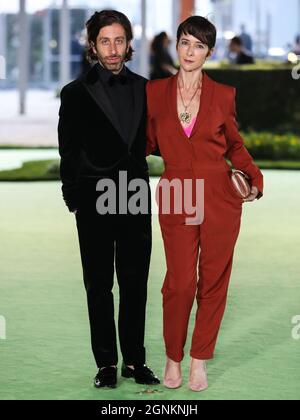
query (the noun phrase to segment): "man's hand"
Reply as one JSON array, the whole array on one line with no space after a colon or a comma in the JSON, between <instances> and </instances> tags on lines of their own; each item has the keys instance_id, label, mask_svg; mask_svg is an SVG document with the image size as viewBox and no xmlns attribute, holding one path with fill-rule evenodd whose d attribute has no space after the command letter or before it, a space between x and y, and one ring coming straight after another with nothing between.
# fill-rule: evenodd
<instances>
[{"instance_id":1,"label":"man's hand","mask_svg":"<svg viewBox=\"0 0 300 420\"><path fill-rule=\"evenodd\" d=\"M247 198L242 201L246 202L253 202L257 197L259 193L258 188L254 186L251 189L251 193Z\"/></svg>"}]
</instances>

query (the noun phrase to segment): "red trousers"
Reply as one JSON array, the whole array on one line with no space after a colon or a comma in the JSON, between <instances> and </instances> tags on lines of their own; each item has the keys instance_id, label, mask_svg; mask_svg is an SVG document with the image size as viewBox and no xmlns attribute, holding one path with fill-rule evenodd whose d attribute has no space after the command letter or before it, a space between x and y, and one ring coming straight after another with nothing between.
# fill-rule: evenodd
<instances>
[{"instance_id":1,"label":"red trousers","mask_svg":"<svg viewBox=\"0 0 300 420\"><path fill-rule=\"evenodd\" d=\"M209 171L196 176L204 180L204 219L201 225L187 225L184 220L176 215L159 215L160 224L164 243L167 271L162 289L163 299L163 329L167 356L178 363L183 359L190 315L196 297L197 303L197 311L190 354L193 358L205 360L213 358L217 338L225 308L228 288L233 259L234 249L239 232L243 200L237 196L230 182L229 173L223 169L219 172ZM174 178L179 173L167 171L162 178Z\"/></svg>"}]
</instances>

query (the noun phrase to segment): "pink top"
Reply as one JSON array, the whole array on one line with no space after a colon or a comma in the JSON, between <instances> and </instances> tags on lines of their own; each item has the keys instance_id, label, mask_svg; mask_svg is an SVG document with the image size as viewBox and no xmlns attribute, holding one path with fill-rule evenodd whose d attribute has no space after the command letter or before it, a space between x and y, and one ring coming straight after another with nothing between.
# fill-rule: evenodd
<instances>
[{"instance_id":1,"label":"pink top","mask_svg":"<svg viewBox=\"0 0 300 420\"><path fill-rule=\"evenodd\" d=\"M194 127L197 117L194 117L189 125L185 127L183 127L185 133L187 137L190 137Z\"/></svg>"}]
</instances>

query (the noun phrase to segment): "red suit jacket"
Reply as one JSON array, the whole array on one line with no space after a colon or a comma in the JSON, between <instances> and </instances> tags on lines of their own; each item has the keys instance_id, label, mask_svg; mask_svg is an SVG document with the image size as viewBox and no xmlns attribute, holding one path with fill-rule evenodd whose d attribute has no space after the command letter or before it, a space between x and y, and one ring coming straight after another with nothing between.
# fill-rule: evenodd
<instances>
[{"instance_id":1,"label":"red suit jacket","mask_svg":"<svg viewBox=\"0 0 300 420\"><path fill-rule=\"evenodd\" d=\"M249 175L252 185L257 187L259 191L258 199L263 195L263 176L258 167L254 164L253 159L245 147L244 142L238 131L238 126L236 120L235 97L236 92L235 88L215 82L203 71L203 80L200 107L195 125L190 138L186 136L179 120L177 112L177 84L178 74L166 79L151 81L147 83L148 125L147 155L149 155L159 148L162 157L165 163L166 171L170 168L188 168L198 177L202 170L209 169L227 164L226 159L230 160L236 170L240 170Z\"/></svg>"}]
</instances>

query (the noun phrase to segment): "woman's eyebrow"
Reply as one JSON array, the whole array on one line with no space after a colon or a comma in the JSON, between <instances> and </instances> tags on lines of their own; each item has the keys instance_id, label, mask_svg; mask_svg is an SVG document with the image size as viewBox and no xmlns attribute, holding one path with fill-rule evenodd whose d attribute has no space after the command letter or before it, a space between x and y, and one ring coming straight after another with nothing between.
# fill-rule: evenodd
<instances>
[{"instance_id":1,"label":"woman's eyebrow","mask_svg":"<svg viewBox=\"0 0 300 420\"><path fill-rule=\"evenodd\" d=\"M199 44L204 45L204 43L203 42L199 40L200 41L195 41L195 44ZM190 40L186 38L182 38L181 41L184 41L182 40L186 41L191 42Z\"/></svg>"}]
</instances>

